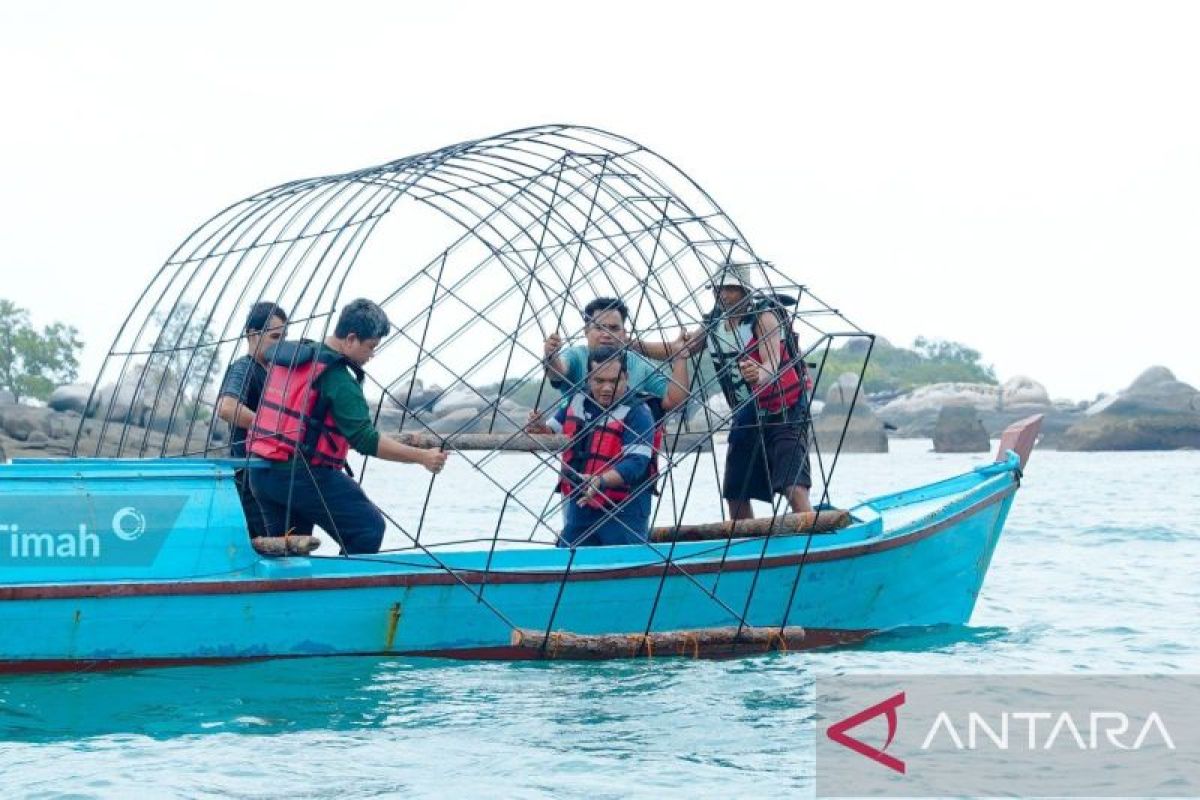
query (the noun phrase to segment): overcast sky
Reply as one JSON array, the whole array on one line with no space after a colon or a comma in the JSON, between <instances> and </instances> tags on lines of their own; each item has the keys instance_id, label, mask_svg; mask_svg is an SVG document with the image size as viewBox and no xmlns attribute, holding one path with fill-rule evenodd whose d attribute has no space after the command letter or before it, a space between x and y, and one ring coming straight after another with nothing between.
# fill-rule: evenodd
<instances>
[{"instance_id":1,"label":"overcast sky","mask_svg":"<svg viewBox=\"0 0 1200 800\"><path fill-rule=\"evenodd\" d=\"M1200 387L1195 311L1200 279L1200 3L896 2L877 3L427 3L7 3L0 7L0 67L4 121L0 128L0 295L32 309L36 321L69 320L87 339L86 371L93 374L136 293L188 231L228 203L285 180L367 166L439 146L538 123L584 123L623 134L669 157L714 196L759 251L864 327L901 344L921 335L957 340L980 350L1002 380L1023 373L1043 382L1053 396L1081 399L1123 388L1145 367L1159 362Z\"/></svg>"}]
</instances>

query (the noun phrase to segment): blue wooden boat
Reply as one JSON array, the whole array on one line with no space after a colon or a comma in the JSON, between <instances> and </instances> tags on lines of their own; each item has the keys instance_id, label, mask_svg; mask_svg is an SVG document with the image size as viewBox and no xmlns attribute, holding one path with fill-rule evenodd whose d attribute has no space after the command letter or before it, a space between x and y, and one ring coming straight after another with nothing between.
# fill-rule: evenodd
<instances>
[{"instance_id":1,"label":"blue wooden boat","mask_svg":"<svg viewBox=\"0 0 1200 800\"><path fill-rule=\"evenodd\" d=\"M506 549L472 552L381 554L362 558L266 557L252 549L232 480L232 463L218 460L29 460L0 467L0 667L5 672L93 669L337 655L400 655L510 659L554 657L553 637L514 637L514 630L623 635L720 629L804 629L773 645L799 649L859 641L871 635L908 626L965 625L971 615L1040 422L1036 417L1006 431L997 461L943 481L872 499L851 509L853 524L835 532L645 546ZM718 653L744 652L732 639Z\"/></svg>"},{"instance_id":2,"label":"blue wooden boat","mask_svg":"<svg viewBox=\"0 0 1200 800\"><path fill-rule=\"evenodd\" d=\"M112 343L67 460L22 460L0 467L0 671L64 670L352 654L403 654L476 658L602 657L665 652L716 655L841 644L904 627L968 622L1040 423L1029 419L1006 432L996 462L946 480L860 503L841 517L848 525L818 532L823 513L834 514L829 485L875 339L756 252L711 197L667 160L629 139L592 129L555 124L462 143L362 170L283 184L233 204L199 227L146 283ZM626 299L628 336L663 343L690 327L722 324L712 292L730 272L787 325L789 352L802 354L819 388L831 346L857 337L861 363L840 434L809 430L821 481L820 511L809 522L755 536L731 529L717 540L679 541L693 489L716 493L717 460L701 458L739 409L694 363L685 405L668 417L670 448L661 461L660 485L670 485L656 511L675 541L610 547L555 548L557 450L521 432L525 407L548 408L542 349L554 334L580 344L586 334L576 315L601 293ZM369 364L379 429L423 446L453 447L496 502L477 496L489 529L462 531L458 541L423 535L436 479L414 470L414 480L429 480L418 521L408 529L391 520L401 546L369 556L265 555L250 539L233 472L260 468L252 459L231 460L217 420L216 387L242 348L247 306L264 301L290 309L288 337L320 340L345 301L362 293L380 300L395 327ZM521 451L530 471L515 479L497 477L492 457L464 453L485 449ZM514 513L534 520L529 536L510 537ZM483 438L487 447L459 447L470 435ZM377 233L395 219L399 236Z\"/></svg>"}]
</instances>

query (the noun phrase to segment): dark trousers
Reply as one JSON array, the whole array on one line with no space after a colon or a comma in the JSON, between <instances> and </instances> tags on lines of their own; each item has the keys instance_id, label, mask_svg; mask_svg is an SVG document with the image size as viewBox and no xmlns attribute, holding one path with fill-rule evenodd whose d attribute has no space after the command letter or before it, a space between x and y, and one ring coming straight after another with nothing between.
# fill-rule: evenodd
<instances>
[{"instance_id":1,"label":"dark trousers","mask_svg":"<svg viewBox=\"0 0 1200 800\"><path fill-rule=\"evenodd\" d=\"M263 513L258 502L254 496L249 484L248 469L239 469L234 471L234 480L238 495L242 505L250 537L255 538L267 535Z\"/></svg>"},{"instance_id":2,"label":"dark trousers","mask_svg":"<svg viewBox=\"0 0 1200 800\"><path fill-rule=\"evenodd\" d=\"M652 503L652 497L649 487L643 486L637 495L623 503L619 511L613 509L603 510L578 506L572 496L564 500L564 528L557 544L561 547L618 545L643 543L647 541Z\"/></svg>"},{"instance_id":3,"label":"dark trousers","mask_svg":"<svg viewBox=\"0 0 1200 800\"><path fill-rule=\"evenodd\" d=\"M263 513L267 535L278 536L290 531L299 534L311 534L314 525L322 529L349 554L376 553L380 550L386 523L381 513L352 478L340 470L312 466L302 463L289 463L249 470L251 487Z\"/></svg>"}]
</instances>

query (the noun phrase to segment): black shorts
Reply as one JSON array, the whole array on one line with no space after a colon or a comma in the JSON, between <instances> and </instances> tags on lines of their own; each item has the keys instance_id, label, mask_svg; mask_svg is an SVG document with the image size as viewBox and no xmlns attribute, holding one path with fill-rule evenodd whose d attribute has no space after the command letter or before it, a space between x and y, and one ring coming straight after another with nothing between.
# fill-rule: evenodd
<instances>
[{"instance_id":1,"label":"black shorts","mask_svg":"<svg viewBox=\"0 0 1200 800\"><path fill-rule=\"evenodd\" d=\"M807 416L803 401L780 414L759 416L757 409L752 405L740 409L734 418L728 439L722 497L728 500L756 500L771 502L775 494L785 494L793 485L811 489L810 465L807 450Z\"/></svg>"}]
</instances>

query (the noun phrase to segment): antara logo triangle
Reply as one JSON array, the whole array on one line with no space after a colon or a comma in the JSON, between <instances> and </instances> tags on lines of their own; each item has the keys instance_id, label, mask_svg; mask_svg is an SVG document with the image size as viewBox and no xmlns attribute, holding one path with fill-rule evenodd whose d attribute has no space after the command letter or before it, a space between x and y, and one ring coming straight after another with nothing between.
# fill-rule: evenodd
<instances>
[{"instance_id":1,"label":"antara logo triangle","mask_svg":"<svg viewBox=\"0 0 1200 800\"><path fill-rule=\"evenodd\" d=\"M832 740L874 761L902 774L906 773L905 762L884 752L894 739L898 726L897 708L905 703L905 693L901 692L840 721L827 728L827 736ZM887 738L882 748L876 748L848 735L848 731L880 715L886 715L888 730Z\"/></svg>"}]
</instances>

